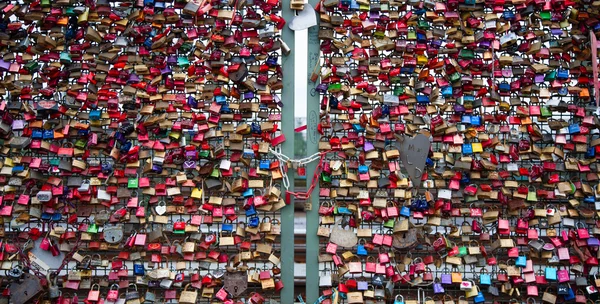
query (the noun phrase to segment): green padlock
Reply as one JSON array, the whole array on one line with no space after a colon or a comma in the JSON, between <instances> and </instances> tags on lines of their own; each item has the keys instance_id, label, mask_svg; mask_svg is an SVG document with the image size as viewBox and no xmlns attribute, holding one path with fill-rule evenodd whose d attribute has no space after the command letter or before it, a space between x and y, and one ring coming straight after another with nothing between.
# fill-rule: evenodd
<instances>
[{"instance_id":1,"label":"green padlock","mask_svg":"<svg viewBox=\"0 0 600 304\"><path fill-rule=\"evenodd\" d=\"M180 53L187 53L191 51L193 47L194 46L190 43L186 43L188 42L184 43L183 43L179 49Z\"/></svg>"},{"instance_id":2,"label":"green padlock","mask_svg":"<svg viewBox=\"0 0 600 304\"><path fill-rule=\"evenodd\" d=\"M537 196L537 191L534 186L529 186L528 191L527 197L526 200L532 202L536 202L538 201ZM533 190L531 189L532 187L533 189Z\"/></svg>"},{"instance_id":3,"label":"green padlock","mask_svg":"<svg viewBox=\"0 0 600 304\"><path fill-rule=\"evenodd\" d=\"M552 81L556 79L556 74L558 73L554 70L552 71L550 71L545 75L544 80L547 81Z\"/></svg>"},{"instance_id":4,"label":"green padlock","mask_svg":"<svg viewBox=\"0 0 600 304\"><path fill-rule=\"evenodd\" d=\"M93 223L89 225L87 231L89 233L94 233L92 234L98 233L99 228L98 227L96 223Z\"/></svg>"},{"instance_id":5,"label":"green padlock","mask_svg":"<svg viewBox=\"0 0 600 304\"><path fill-rule=\"evenodd\" d=\"M341 89L341 83L333 83L328 86L328 91L331 92L339 92Z\"/></svg>"},{"instance_id":6,"label":"green padlock","mask_svg":"<svg viewBox=\"0 0 600 304\"><path fill-rule=\"evenodd\" d=\"M51 6L50 1L51 0L42 0L40 4L41 4L41 7L49 7Z\"/></svg>"},{"instance_id":7,"label":"green padlock","mask_svg":"<svg viewBox=\"0 0 600 304\"><path fill-rule=\"evenodd\" d=\"M395 87L393 91L393 94L397 96L403 95L405 91L405 88L403 87Z\"/></svg>"},{"instance_id":8,"label":"green padlock","mask_svg":"<svg viewBox=\"0 0 600 304\"><path fill-rule=\"evenodd\" d=\"M78 139L75 144L75 148L76 147L80 149L84 149L86 147L87 143L87 141L82 139Z\"/></svg>"},{"instance_id":9,"label":"green padlock","mask_svg":"<svg viewBox=\"0 0 600 304\"><path fill-rule=\"evenodd\" d=\"M58 166L60 163L60 159L59 159L53 158L55 159L50 159L49 164L52 166Z\"/></svg>"},{"instance_id":10,"label":"green padlock","mask_svg":"<svg viewBox=\"0 0 600 304\"><path fill-rule=\"evenodd\" d=\"M27 71L31 72L35 71L39 69L39 63L37 61L33 60L34 61L30 61L24 65L24 67Z\"/></svg>"},{"instance_id":11,"label":"green padlock","mask_svg":"<svg viewBox=\"0 0 600 304\"><path fill-rule=\"evenodd\" d=\"M550 20L551 18L551 12L549 11L543 11L539 13L541 19L544 20Z\"/></svg>"},{"instance_id":12,"label":"green padlock","mask_svg":"<svg viewBox=\"0 0 600 304\"><path fill-rule=\"evenodd\" d=\"M128 189L137 189L138 187L138 176L136 175L137 176L128 179L128 183L127 185Z\"/></svg>"},{"instance_id":13,"label":"green padlock","mask_svg":"<svg viewBox=\"0 0 600 304\"><path fill-rule=\"evenodd\" d=\"M189 65L189 61L187 57L178 57L177 63L179 67L182 67L187 68Z\"/></svg>"},{"instance_id":14,"label":"green padlock","mask_svg":"<svg viewBox=\"0 0 600 304\"><path fill-rule=\"evenodd\" d=\"M69 16L73 16L77 15L74 10L74 7L67 7L65 10L65 15Z\"/></svg>"},{"instance_id":15,"label":"green padlock","mask_svg":"<svg viewBox=\"0 0 600 304\"><path fill-rule=\"evenodd\" d=\"M462 257L468 255L468 251L467 247L463 244L460 248L459 246L459 251L458 256Z\"/></svg>"},{"instance_id":16,"label":"green padlock","mask_svg":"<svg viewBox=\"0 0 600 304\"><path fill-rule=\"evenodd\" d=\"M457 72L452 74L451 73L450 78L449 76L451 82L456 82L460 80L461 79L461 75Z\"/></svg>"},{"instance_id":17,"label":"green padlock","mask_svg":"<svg viewBox=\"0 0 600 304\"><path fill-rule=\"evenodd\" d=\"M375 31L375 33L373 34L376 39L382 39L386 37L385 32L381 31Z\"/></svg>"},{"instance_id":18,"label":"green padlock","mask_svg":"<svg viewBox=\"0 0 600 304\"><path fill-rule=\"evenodd\" d=\"M388 220L384 223L384 227L388 228L393 229L395 224L395 220L394 219L390 219Z\"/></svg>"},{"instance_id":19,"label":"green padlock","mask_svg":"<svg viewBox=\"0 0 600 304\"><path fill-rule=\"evenodd\" d=\"M544 117L551 117L552 115L552 114L548 107L547 106L543 106L540 108L541 116Z\"/></svg>"},{"instance_id":20,"label":"green padlock","mask_svg":"<svg viewBox=\"0 0 600 304\"><path fill-rule=\"evenodd\" d=\"M219 169L215 168L216 169L213 169L210 175L212 177L218 178L220 177L220 173Z\"/></svg>"},{"instance_id":21,"label":"green padlock","mask_svg":"<svg viewBox=\"0 0 600 304\"><path fill-rule=\"evenodd\" d=\"M460 57L464 59L472 59L474 58L474 54L473 50L467 49L462 49L459 54Z\"/></svg>"},{"instance_id":22,"label":"green padlock","mask_svg":"<svg viewBox=\"0 0 600 304\"><path fill-rule=\"evenodd\" d=\"M327 182L330 183L331 181L331 176L328 175L324 173L321 173L321 178L323 182Z\"/></svg>"},{"instance_id":23,"label":"green padlock","mask_svg":"<svg viewBox=\"0 0 600 304\"><path fill-rule=\"evenodd\" d=\"M412 30L409 30L407 37L408 40L416 40L416 31L414 29L410 29Z\"/></svg>"},{"instance_id":24,"label":"green padlock","mask_svg":"<svg viewBox=\"0 0 600 304\"><path fill-rule=\"evenodd\" d=\"M199 157L202 158L208 158L210 154L210 151L208 150L201 150L199 153Z\"/></svg>"}]
</instances>

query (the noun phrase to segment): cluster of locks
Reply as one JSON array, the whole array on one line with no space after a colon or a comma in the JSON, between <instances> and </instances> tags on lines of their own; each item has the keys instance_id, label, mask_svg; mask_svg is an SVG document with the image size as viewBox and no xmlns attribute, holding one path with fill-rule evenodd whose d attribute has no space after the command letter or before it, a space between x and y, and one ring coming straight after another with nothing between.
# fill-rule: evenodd
<instances>
[{"instance_id":1,"label":"cluster of locks","mask_svg":"<svg viewBox=\"0 0 600 304\"><path fill-rule=\"evenodd\" d=\"M600 149L596 36L600 28L597 5L589 1L551 0L411 0L405 1L323 0L318 7L321 61L314 68L312 80L321 102L319 151L329 151L320 174L320 225L317 232L320 239L320 303L462 304L467 303L594 303L599 299L597 274L600 241L598 156ZM416 136L426 135L431 143L430 150L405 152L401 145L411 145ZM425 166L413 176L405 171L422 155Z\"/></svg>"},{"instance_id":2,"label":"cluster of locks","mask_svg":"<svg viewBox=\"0 0 600 304\"><path fill-rule=\"evenodd\" d=\"M1 266L7 273L9 288L3 289L1 300L13 303L164 303L262 303L271 298L277 298L284 284L280 281L279 238L281 231L279 210L286 206L280 185L284 167L269 151L286 141L280 129L282 103L279 97L282 86L281 54L289 51L279 36L285 22L281 15L282 3L277 0L206 0L202 1L160 0L118 1L96 0L4 1L0 4L0 96L0 176Z\"/></svg>"}]
</instances>

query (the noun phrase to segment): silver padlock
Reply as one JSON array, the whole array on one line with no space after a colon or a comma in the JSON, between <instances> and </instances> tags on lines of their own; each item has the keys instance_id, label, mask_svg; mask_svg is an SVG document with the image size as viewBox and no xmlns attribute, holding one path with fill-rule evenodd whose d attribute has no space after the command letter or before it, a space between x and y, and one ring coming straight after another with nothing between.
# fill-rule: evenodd
<instances>
[{"instance_id":1,"label":"silver padlock","mask_svg":"<svg viewBox=\"0 0 600 304\"><path fill-rule=\"evenodd\" d=\"M52 281L51 277L51 273L48 273L46 277L47 277L48 286L49 290L49 297L50 299L54 299L60 297L61 293L61 292L57 284L57 277L56 275Z\"/></svg>"}]
</instances>

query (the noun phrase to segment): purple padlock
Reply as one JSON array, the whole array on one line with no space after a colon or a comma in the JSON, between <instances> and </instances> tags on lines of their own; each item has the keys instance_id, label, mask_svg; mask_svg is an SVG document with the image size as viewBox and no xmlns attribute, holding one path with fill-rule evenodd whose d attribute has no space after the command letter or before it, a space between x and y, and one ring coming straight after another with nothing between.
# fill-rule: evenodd
<instances>
[{"instance_id":1,"label":"purple padlock","mask_svg":"<svg viewBox=\"0 0 600 304\"><path fill-rule=\"evenodd\" d=\"M139 76L133 73L129 75L129 79L128 79L127 83L139 83L140 81L140 80Z\"/></svg>"},{"instance_id":2,"label":"purple padlock","mask_svg":"<svg viewBox=\"0 0 600 304\"><path fill-rule=\"evenodd\" d=\"M545 75L546 74L536 74L534 79L535 81L535 83L543 83L545 80L544 81Z\"/></svg>"},{"instance_id":3,"label":"purple padlock","mask_svg":"<svg viewBox=\"0 0 600 304\"><path fill-rule=\"evenodd\" d=\"M172 72L169 66L166 66L160 70L162 75L169 74Z\"/></svg>"},{"instance_id":4,"label":"purple padlock","mask_svg":"<svg viewBox=\"0 0 600 304\"><path fill-rule=\"evenodd\" d=\"M441 274L441 284L451 285L452 283L452 279L451 274L446 273L442 273L444 274Z\"/></svg>"},{"instance_id":5,"label":"purple padlock","mask_svg":"<svg viewBox=\"0 0 600 304\"><path fill-rule=\"evenodd\" d=\"M372 142L366 141L364 144L364 152L368 152L374 150L374 146L373 146Z\"/></svg>"},{"instance_id":6,"label":"purple padlock","mask_svg":"<svg viewBox=\"0 0 600 304\"><path fill-rule=\"evenodd\" d=\"M183 163L184 170L185 169L194 169L196 166L196 161L192 160L188 160Z\"/></svg>"},{"instance_id":7,"label":"purple padlock","mask_svg":"<svg viewBox=\"0 0 600 304\"><path fill-rule=\"evenodd\" d=\"M5 60L0 59L0 71L8 71L10 67L11 63L9 62L3 61Z\"/></svg>"},{"instance_id":8,"label":"purple padlock","mask_svg":"<svg viewBox=\"0 0 600 304\"><path fill-rule=\"evenodd\" d=\"M587 239L587 245L590 246L600 246L600 242L598 238L594 238L592 237Z\"/></svg>"},{"instance_id":9,"label":"purple padlock","mask_svg":"<svg viewBox=\"0 0 600 304\"><path fill-rule=\"evenodd\" d=\"M445 293L445 291L444 287L440 283L436 281L433 285L433 289L435 294L441 294Z\"/></svg>"},{"instance_id":10,"label":"purple padlock","mask_svg":"<svg viewBox=\"0 0 600 304\"><path fill-rule=\"evenodd\" d=\"M192 151L186 151L185 155L187 159L193 160L197 160L197 155L198 155L196 151L194 150Z\"/></svg>"},{"instance_id":11,"label":"purple padlock","mask_svg":"<svg viewBox=\"0 0 600 304\"><path fill-rule=\"evenodd\" d=\"M367 290L368 288L368 284L369 286L368 282L364 281L357 281L357 290L362 291Z\"/></svg>"},{"instance_id":12,"label":"purple padlock","mask_svg":"<svg viewBox=\"0 0 600 304\"><path fill-rule=\"evenodd\" d=\"M245 100L246 99L253 99L255 97L254 92L250 91L243 94Z\"/></svg>"}]
</instances>

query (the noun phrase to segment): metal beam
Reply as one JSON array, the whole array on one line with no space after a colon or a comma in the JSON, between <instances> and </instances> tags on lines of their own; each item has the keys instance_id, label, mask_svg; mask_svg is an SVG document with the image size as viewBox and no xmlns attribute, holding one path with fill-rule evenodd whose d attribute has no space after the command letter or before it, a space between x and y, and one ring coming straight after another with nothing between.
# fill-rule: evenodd
<instances>
[{"instance_id":1,"label":"metal beam","mask_svg":"<svg viewBox=\"0 0 600 304\"><path fill-rule=\"evenodd\" d=\"M295 33L286 26L282 29L282 39L291 50L291 54L282 56L283 87L282 92L282 101L283 103L281 129L282 133L286 135L286 140L282 145L282 153L290 157L294 157L294 131L295 115L294 111L295 93L295 71L294 67L295 53ZM284 287L281 292L281 303L294 303L295 294L294 288L294 200L291 196L286 207L281 210L281 277ZM293 18L295 14L290 8L290 0L282 1L282 17L289 23ZM290 191L294 190L294 170L289 170L288 175L290 182Z\"/></svg>"},{"instance_id":2,"label":"metal beam","mask_svg":"<svg viewBox=\"0 0 600 304\"><path fill-rule=\"evenodd\" d=\"M316 86L320 80L318 79L316 83L311 81L311 76L316 65L320 63L320 52L318 35L319 25L308 28L308 35L307 44L308 48L307 55L307 76L304 78L307 83L307 145L307 155L312 155L318 152L318 144L320 137L317 131L317 126L319 122L320 106L320 97L315 91ZM317 179L315 188L312 194L310 202L312 206L306 213L307 220L306 231L306 303L310 304L315 303L319 296L319 265L318 261L319 245L319 238L317 235L317 231L319 224L319 216L318 212L319 204L319 185ZM311 183L318 162L311 162L306 169L307 183ZM319 0L307 0L314 7L318 6ZM320 75L320 71L315 71Z\"/></svg>"}]
</instances>

